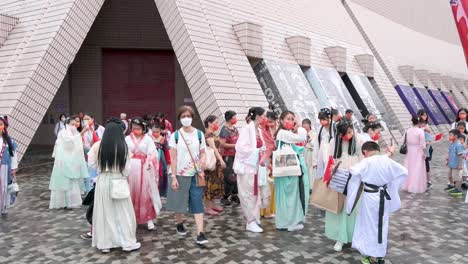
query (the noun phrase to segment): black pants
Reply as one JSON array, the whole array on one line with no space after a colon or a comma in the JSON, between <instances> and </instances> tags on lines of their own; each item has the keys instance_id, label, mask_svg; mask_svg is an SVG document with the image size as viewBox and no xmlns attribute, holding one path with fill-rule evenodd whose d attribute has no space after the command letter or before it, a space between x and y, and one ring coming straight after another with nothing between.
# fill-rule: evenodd
<instances>
[{"instance_id":1,"label":"black pants","mask_svg":"<svg viewBox=\"0 0 468 264\"><path fill-rule=\"evenodd\" d=\"M426 172L430 172L430 157L426 157L425 161L426 171Z\"/></svg>"},{"instance_id":2,"label":"black pants","mask_svg":"<svg viewBox=\"0 0 468 264\"><path fill-rule=\"evenodd\" d=\"M227 156L223 158L226 164L226 168L223 170L224 176L224 192L225 190L224 198L227 198L232 195L236 195L238 194L237 181L236 175L233 170L234 156Z\"/></svg>"}]
</instances>

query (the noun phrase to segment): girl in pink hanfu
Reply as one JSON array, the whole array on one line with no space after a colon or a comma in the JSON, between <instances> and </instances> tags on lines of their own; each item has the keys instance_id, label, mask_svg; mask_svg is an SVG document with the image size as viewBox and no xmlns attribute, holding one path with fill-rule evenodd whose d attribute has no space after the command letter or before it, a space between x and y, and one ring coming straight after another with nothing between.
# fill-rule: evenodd
<instances>
[{"instance_id":1,"label":"girl in pink hanfu","mask_svg":"<svg viewBox=\"0 0 468 264\"><path fill-rule=\"evenodd\" d=\"M417 116L413 116L412 121L413 127L408 129L406 133L407 153L405 159L405 166L408 170L408 176L406 180L403 184L402 189L407 191L411 193L424 193L427 188L427 175L425 165L425 153L426 143L425 138L424 131L418 127L419 122L419 118Z\"/></svg>"},{"instance_id":2,"label":"girl in pink hanfu","mask_svg":"<svg viewBox=\"0 0 468 264\"><path fill-rule=\"evenodd\" d=\"M131 198L135 212L137 224L147 224L149 230L154 230L154 223L153 221L160 212L162 206L158 188L158 155L157 150L153 141L145 132L146 128L141 118L134 118L131 123L132 133L125 138L131 157L131 164L130 173L128 179L130 188Z\"/></svg>"}]
</instances>

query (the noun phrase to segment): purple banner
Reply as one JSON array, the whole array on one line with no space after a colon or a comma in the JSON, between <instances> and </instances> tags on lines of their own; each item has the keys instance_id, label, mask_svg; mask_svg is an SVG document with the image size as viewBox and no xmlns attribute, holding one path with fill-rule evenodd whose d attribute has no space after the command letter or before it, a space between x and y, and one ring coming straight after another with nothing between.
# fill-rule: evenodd
<instances>
[{"instance_id":1,"label":"purple banner","mask_svg":"<svg viewBox=\"0 0 468 264\"><path fill-rule=\"evenodd\" d=\"M432 97L446 119L448 123L454 122L452 121L455 120L455 115L453 111L439 90L429 90L429 93Z\"/></svg>"},{"instance_id":2,"label":"purple banner","mask_svg":"<svg viewBox=\"0 0 468 264\"><path fill-rule=\"evenodd\" d=\"M398 93L411 115L417 115L418 110L423 109L424 109L424 107L421 103L419 99L412 88L412 87L402 85L398 85L395 87Z\"/></svg>"},{"instance_id":3,"label":"purple banner","mask_svg":"<svg viewBox=\"0 0 468 264\"><path fill-rule=\"evenodd\" d=\"M435 102L431 96L428 92L427 89L418 87L414 87L413 89L415 93L418 97L424 108L435 125L445 124L448 123L446 119Z\"/></svg>"},{"instance_id":4,"label":"purple banner","mask_svg":"<svg viewBox=\"0 0 468 264\"><path fill-rule=\"evenodd\" d=\"M453 97L447 92L443 91L441 92L446 101L452 110L455 115L458 111L458 107Z\"/></svg>"}]
</instances>

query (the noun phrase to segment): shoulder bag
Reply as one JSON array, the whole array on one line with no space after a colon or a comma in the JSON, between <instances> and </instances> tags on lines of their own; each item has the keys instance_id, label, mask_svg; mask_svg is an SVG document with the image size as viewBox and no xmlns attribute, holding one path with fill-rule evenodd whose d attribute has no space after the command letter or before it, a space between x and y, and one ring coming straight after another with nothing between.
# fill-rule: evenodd
<instances>
[{"instance_id":1,"label":"shoulder bag","mask_svg":"<svg viewBox=\"0 0 468 264\"><path fill-rule=\"evenodd\" d=\"M400 154L406 155L407 153L407 133L405 132L404 142L403 143L400 148Z\"/></svg>"},{"instance_id":2,"label":"shoulder bag","mask_svg":"<svg viewBox=\"0 0 468 264\"><path fill-rule=\"evenodd\" d=\"M184 133L180 133L181 136L187 148L187 150L191 158L195 168L197 172L195 176L196 178L197 176L197 186L200 187L204 187L206 186L206 182L204 178L205 177L202 177L198 171L199 171L196 164L195 159L194 159L189 147L183 134Z\"/></svg>"}]
</instances>

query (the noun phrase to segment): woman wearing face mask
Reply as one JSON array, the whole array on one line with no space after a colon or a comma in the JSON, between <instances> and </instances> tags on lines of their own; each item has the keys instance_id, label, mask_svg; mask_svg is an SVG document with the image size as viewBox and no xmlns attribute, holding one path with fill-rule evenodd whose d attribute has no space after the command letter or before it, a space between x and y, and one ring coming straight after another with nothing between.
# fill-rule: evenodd
<instances>
[{"instance_id":1,"label":"woman wearing face mask","mask_svg":"<svg viewBox=\"0 0 468 264\"><path fill-rule=\"evenodd\" d=\"M154 123L151 130L151 137L158 151L159 163L159 180L158 185L159 191L161 196L166 197L167 190L168 186L168 181L167 177L170 170L171 160L170 155L170 151L168 141L165 135L162 135L162 129L158 123Z\"/></svg>"},{"instance_id":2,"label":"woman wearing face mask","mask_svg":"<svg viewBox=\"0 0 468 264\"><path fill-rule=\"evenodd\" d=\"M233 169L234 159L236 151L235 150L235 145L239 137L239 133L235 125L237 124L237 116L236 112L232 111L227 111L224 116L225 117L226 125L222 127L219 135L220 139L220 152L226 164L226 167L223 172L224 174L224 196L221 200L221 203L226 206L228 206L232 203L239 204L240 202L238 195L237 181L237 177Z\"/></svg>"},{"instance_id":3,"label":"woman wearing face mask","mask_svg":"<svg viewBox=\"0 0 468 264\"><path fill-rule=\"evenodd\" d=\"M104 133L105 129L104 127L94 122L94 115L87 113L83 115L83 126L88 128L86 132L83 135L83 143L85 156L85 160L89 159L88 158L88 154L91 148L96 142L100 141ZM91 190L96 178L97 174L97 170L93 168L88 166L88 170L89 178L86 180L85 185L86 192L89 192Z\"/></svg>"},{"instance_id":4,"label":"woman wearing face mask","mask_svg":"<svg viewBox=\"0 0 468 264\"><path fill-rule=\"evenodd\" d=\"M275 204L274 200L275 200L273 179L271 174L272 162L272 153L276 148L275 141L275 137L277 130L277 116L275 112L269 111L266 116L268 120L264 126L261 126L262 135L266 146L265 157L266 162L266 166L268 169L267 175L269 176L269 185L271 194L270 197L269 206L266 208L261 210L261 216L268 218L275 218Z\"/></svg>"},{"instance_id":5,"label":"woman wearing face mask","mask_svg":"<svg viewBox=\"0 0 468 264\"><path fill-rule=\"evenodd\" d=\"M212 215L216 215L225 210L221 207L216 206L214 200L223 198L224 191L224 179L223 170L226 166L224 161L218 150L220 144L219 139L215 132L219 130L219 122L216 116L211 115L207 117L204 121L205 131L205 137L206 143L210 148L214 150L215 156L217 160L216 167L214 171L205 170L205 177L207 185L205 192L205 209L207 214Z\"/></svg>"},{"instance_id":6,"label":"woman wearing face mask","mask_svg":"<svg viewBox=\"0 0 468 264\"><path fill-rule=\"evenodd\" d=\"M307 139L305 143L305 151L304 156L305 160L308 170L309 182L309 186L310 192L312 191L313 187L313 183L315 179L316 169L314 169L314 143L316 136L313 130L312 129L312 124L310 119L304 119L302 122L302 126L307 132Z\"/></svg>"},{"instance_id":7,"label":"woman wearing face mask","mask_svg":"<svg viewBox=\"0 0 468 264\"><path fill-rule=\"evenodd\" d=\"M425 125L423 127L419 127L422 128L426 132L431 133L431 130L429 126L429 119L428 114L425 109L420 109L417 114L421 122L422 121Z\"/></svg>"},{"instance_id":8,"label":"woman wearing face mask","mask_svg":"<svg viewBox=\"0 0 468 264\"><path fill-rule=\"evenodd\" d=\"M16 151L17 145L15 141L8 135L7 126L8 128L8 119L5 115L5 117L0 117L0 146L1 150L0 155L0 214L4 215L8 213L8 209L13 203L11 194L8 187L10 185L14 182L16 182L16 171L18 167L18 163Z\"/></svg>"},{"instance_id":9,"label":"woman wearing face mask","mask_svg":"<svg viewBox=\"0 0 468 264\"><path fill-rule=\"evenodd\" d=\"M260 210L262 207L266 208L269 196L266 191L270 188L267 186L260 187L258 184L258 174L259 166L265 167L265 152L266 148L260 128L267 123L266 113L265 109L258 107L251 107L246 118L247 125L241 131L235 147L236 152L233 169L237 175L237 179L240 203L244 217L247 219L246 230L252 232L257 233L264 232L260 225Z\"/></svg>"},{"instance_id":10,"label":"woman wearing face mask","mask_svg":"<svg viewBox=\"0 0 468 264\"><path fill-rule=\"evenodd\" d=\"M457 116L455 122L452 124L452 128L450 129L457 129L458 122L462 121L466 123L468 122L467 120L467 116L468 110L467 108L460 108L457 113Z\"/></svg>"},{"instance_id":11,"label":"woman wearing face mask","mask_svg":"<svg viewBox=\"0 0 468 264\"><path fill-rule=\"evenodd\" d=\"M364 133L362 134L361 135L360 141L363 143L370 141L373 141L377 143L379 142L381 125L379 124L381 123L373 122L367 122L364 127L363 130Z\"/></svg>"},{"instance_id":12,"label":"woman wearing face mask","mask_svg":"<svg viewBox=\"0 0 468 264\"><path fill-rule=\"evenodd\" d=\"M61 114L59 117L59 120L56 125L54 131L56 137L58 137L58 135L60 132L61 131L65 128L65 124L66 116L65 114Z\"/></svg>"},{"instance_id":13,"label":"woman wearing face mask","mask_svg":"<svg viewBox=\"0 0 468 264\"><path fill-rule=\"evenodd\" d=\"M318 118L320 121L321 126L319 130L318 134L315 138L313 145L313 167L316 171L315 176L320 180L323 176L325 171L326 165L328 161L329 155L328 156L329 150L330 142L333 137L332 127L330 121L331 115L331 111L327 108L323 108L318 115Z\"/></svg>"},{"instance_id":14,"label":"woman wearing face mask","mask_svg":"<svg viewBox=\"0 0 468 264\"><path fill-rule=\"evenodd\" d=\"M197 231L197 235L196 244L202 244L209 243L204 233L204 224L203 220L204 216L203 195L205 187L199 185L199 177L204 179L205 163L205 153L206 143L204 138L202 132L191 126L195 111L189 106L181 106L178 111L177 118L181 123L183 127L177 131L171 136L169 145L171 149L171 169L172 173L171 178L171 186L168 190L166 207L168 211L172 211L176 213L176 230L179 235L186 236L188 232L185 228L183 220L183 214L189 213L194 215Z\"/></svg>"},{"instance_id":15,"label":"woman wearing face mask","mask_svg":"<svg viewBox=\"0 0 468 264\"><path fill-rule=\"evenodd\" d=\"M275 196L276 214L275 221L277 229L286 229L291 232L303 229L307 212L309 197L309 182L306 165L302 155L304 148L296 145L296 143L305 142L307 138L307 131L301 127L294 127L300 122L296 122L296 118L293 112L285 111L280 115L280 125L276 137L277 147L280 148L287 144L291 145L294 151L297 153L303 174L299 176L293 176L277 177L274 179L275 191ZM297 129L297 133L293 132Z\"/></svg>"},{"instance_id":16,"label":"woman wearing face mask","mask_svg":"<svg viewBox=\"0 0 468 264\"><path fill-rule=\"evenodd\" d=\"M108 253L111 248L121 248L125 251L130 251L138 249L141 245L136 240L136 230L137 226L131 198L113 199L110 192L114 180L119 179L125 179L129 176L131 155L129 151L123 134L125 126L119 119L108 123L104 134L101 141L97 142L93 146L89 153L89 157L88 161L90 166L99 171L96 183L92 221L94 233L92 237L92 246L97 248L104 253Z\"/></svg>"},{"instance_id":17,"label":"woman wearing face mask","mask_svg":"<svg viewBox=\"0 0 468 264\"><path fill-rule=\"evenodd\" d=\"M349 170L363 158L361 151L361 142L355 134L354 128L352 123L342 119L337 125L337 137L330 142L329 156L333 156L335 165L340 169ZM327 211L325 218L325 235L330 239L336 241L334 248L335 251L341 251L344 244L352 242L357 209L349 217L344 209L340 214L335 214Z\"/></svg>"},{"instance_id":18,"label":"woman wearing face mask","mask_svg":"<svg viewBox=\"0 0 468 264\"><path fill-rule=\"evenodd\" d=\"M73 208L80 207L82 202L81 195L84 191L84 182L89 176L86 162L84 156L84 150L82 140L82 135L86 133L89 128L85 127L81 133L77 131L75 117L65 120L65 129L59 135L55 144L53 155L55 159L50 181L49 189L51 190L50 202L49 209L66 208Z\"/></svg>"},{"instance_id":19,"label":"woman wearing face mask","mask_svg":"<svg viewBox=\"0 0 468 264\"><path fill-rule=\"evenodd\" d=\"M140 118L136 118L131 121L131 133L125 140L128 146L128 149L131 154L130 167L130 173L128 178L131 196L136 217L137 225L146 224L149 231L155 228L153 221L160 212L162 206L159 193L157 180L158 178L158 155L156 147L152 139L146 135L146 127L144 121Z\"/></svg>"}]
</instances>

